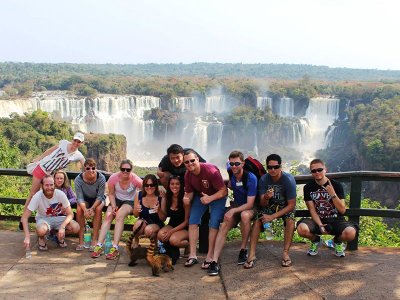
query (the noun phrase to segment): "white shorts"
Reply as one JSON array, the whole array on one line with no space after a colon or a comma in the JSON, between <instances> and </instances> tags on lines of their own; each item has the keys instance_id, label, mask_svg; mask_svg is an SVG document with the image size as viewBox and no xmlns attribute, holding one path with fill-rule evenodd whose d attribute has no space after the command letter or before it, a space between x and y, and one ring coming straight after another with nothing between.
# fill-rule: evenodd
<instances>
[{"instance_id":1,"label":"white shorts","mask_svg":"<svg viewBox=\"0 0 400 300\"><path fill-rule=\"evenodd\" d=\"M49 231L53 230L59 230L60 227L66 218L66 216L57 216L53 217L37 217L36 220L36 224L37 226L44 223L45 224L48 226Z\"/></svg>"}]
</instances>

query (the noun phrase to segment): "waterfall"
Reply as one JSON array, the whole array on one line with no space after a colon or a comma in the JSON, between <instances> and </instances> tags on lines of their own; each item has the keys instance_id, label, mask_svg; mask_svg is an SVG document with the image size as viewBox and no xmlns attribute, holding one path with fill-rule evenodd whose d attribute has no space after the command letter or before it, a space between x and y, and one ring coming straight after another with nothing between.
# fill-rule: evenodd
<instances>
[{"instance_id":1,"label":"waterfall","mask_svg":"<svg viewBox=\"0 0 400 300\"><path fill-rule=\"evenodd\" d=\"M228 105L227 100L225 96L208 96L210 97L206 97L205 112L207 113L211 113L215 112L219 113L227 111L231 109L232 108L232 104L231 106Z\"/></svg>"},{"instance_id":2,"label":"waterfall","mask_svg":"<svg viewBox=\"0 0 400 300\"><path fill-rule=\"evenodd\" d=\"M277 102L277 109L276 114L277 114L282 117L293 117L294 115L294 102L292 98L284 97L282 98L280 98Z\"/></svg>"},{"instance_id":3,"label":"waterfall","mask_svg":"<svg viewBox=\"0 0 400 300\"><path fill-rule=\"evenodd\" d=\"M195 102L196 98L192 97L176 97L172 100L174 100L175 108L176 111L184 112L189 111L193 111L195 107Z\"/></svg>"},{"instance_id":4,"label":"waterfall","mask_svg":"<svg viewBox=\"0 0 400 300\"><path fill-rule=\"evenodd\" d=\"M266 110L264 109L268 108L272 109L272 98L268 97L257 97L257 108L261 110Z\"/></svg>"}]
</instances>

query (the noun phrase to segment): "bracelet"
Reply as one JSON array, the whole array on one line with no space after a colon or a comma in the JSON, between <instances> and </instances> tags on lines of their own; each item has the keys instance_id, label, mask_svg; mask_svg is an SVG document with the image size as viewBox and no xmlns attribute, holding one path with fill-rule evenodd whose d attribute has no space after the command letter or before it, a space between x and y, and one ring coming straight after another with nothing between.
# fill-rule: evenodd
<instances>
[{"instance_id":1,"label":"bracelet","mask_svg":"<svg viewBox=\"0 0 400 300\"><path fill-rule=\"evenodd\" d=\"M332 196L331 197L332 199L337 198L337 195L335 194Z\"/></svg>"}]
</instances>

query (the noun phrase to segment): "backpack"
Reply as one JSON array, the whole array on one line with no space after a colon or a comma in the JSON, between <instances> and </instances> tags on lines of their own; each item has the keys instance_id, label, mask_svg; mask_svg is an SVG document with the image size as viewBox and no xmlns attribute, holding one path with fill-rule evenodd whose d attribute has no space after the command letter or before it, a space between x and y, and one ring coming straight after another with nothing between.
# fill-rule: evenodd
<instances>
[{"instance_id":1,"label":"backpack","mask_svg":"<svg viewBox=\"0 0 400 300\"><path fill-rule=\"evenodd\" d=\"M266 169L264 167L261 162L254 158L250 156L249 156L245 159L243 168L244 172L242 178L243 187L244 187L247 192L247 188L248 172L249 172L253 173L257 178L257 183L259 182L258 181L263 175L267 173ZM259 202L258 187L256 196L255 207L259 206ZM231 168L229 167L227 171L229 175L229 179L230 181L233 175Z\"/></svg>"}]
</instances>

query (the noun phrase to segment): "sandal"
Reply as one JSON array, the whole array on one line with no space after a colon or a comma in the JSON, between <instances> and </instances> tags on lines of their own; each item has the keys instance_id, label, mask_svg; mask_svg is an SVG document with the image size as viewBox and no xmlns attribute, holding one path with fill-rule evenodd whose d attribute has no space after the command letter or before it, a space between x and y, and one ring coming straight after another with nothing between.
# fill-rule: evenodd
<instances>
[{"instance_id":1,"label":"sandal","mask_svg":"<svg viewBox=\"0 0 400 300\"><path fill-rule=\"evenodd\" d=\"M290 258L285 259L283 258L282 257L281 263L282 267L288 267L292 266L292 262Z\"/></svg>"},{"instance_id":2,"label":"sandal","mask_svg":"<svg viewBox=\"0 0 400 300\"><path fill-rule=\"evenodd\" d=\"M201 269L206 269L204 270L209 269L209 267L212 262L213 261L209 261L209 262L205 260L202 264L201 267Z\"/></svg>"},{"instance_id":3,"label":"sandal","mask_svg":"<svg viewBox=\"0 0 400 300\"><path fill-rule=\"evenodd\" d=\"M255 265L256 259L254 259L246 261L244 265L242 266L246 269L250 269L254 267Z\"/></svg>"},{"instance_id":4,"label":"sandal","mask_svg":"<svg viewBox=\"0 0 400 300\"><path fill-rule=\"evenodd\" d=\"M62 248L66 248L68 245L65 241L64 239L60 241L60 240L57 239L57 241L58 245Z\"/></svg>"},{"instance_id":5,"label":"sandal","mask_svg":"<svg viewBox=\"0 0 400 300\"><path fill-rule=\"evenodd\" d=\"M197 258L195 258L191 257L193 258L188 258L185 263L185 267L190 267L194 265L199 263Z\"/></svg>"},{"instance_id":6,"label":"sandal","mask_svg":"<svg viewBox=\"0 0 400 300\"><path fill-rule=\"evenodd\" d=\"M78 251L83 251L85 249L84 246L85 245L79 244L77 245L75 250Z\"/></svg>"},{"instance_id":7,"label":"sandal","mask_svg":"<svg viewBox=\"0 0 400 300\"><path fill-rule=\"evenodd\" d=\"M46 242L45 241L43 245L42 243L41 245L40 240L38 240L38 249L41 251L47 251L48 249Z\"/></svg>"}]
</instances>

